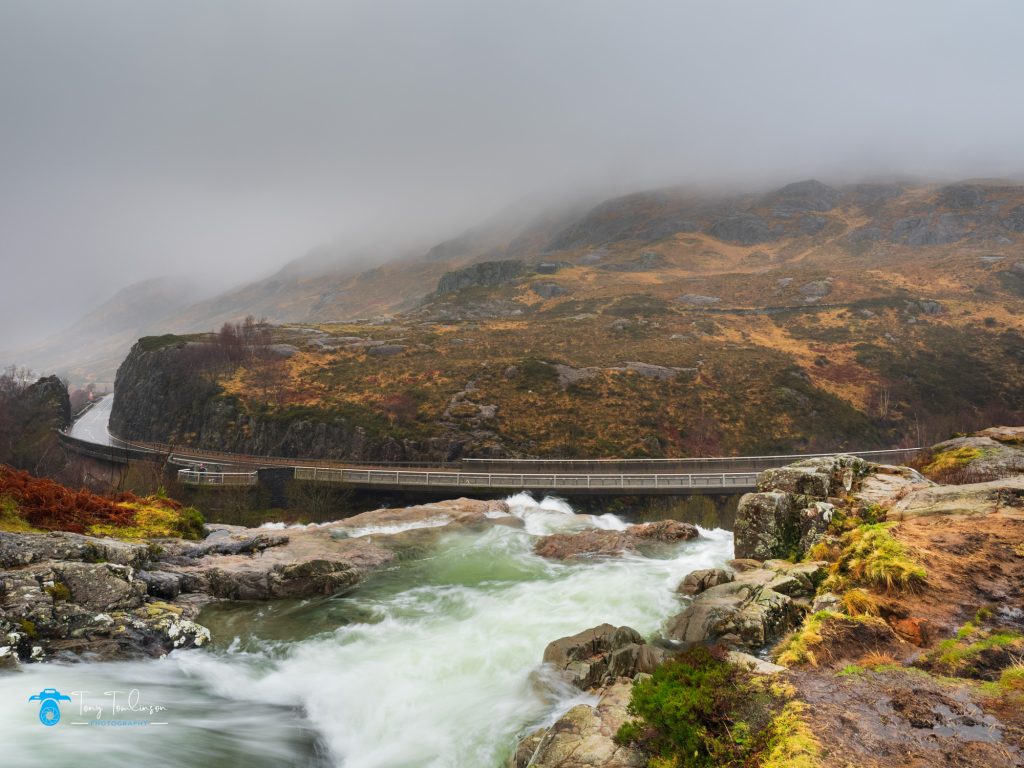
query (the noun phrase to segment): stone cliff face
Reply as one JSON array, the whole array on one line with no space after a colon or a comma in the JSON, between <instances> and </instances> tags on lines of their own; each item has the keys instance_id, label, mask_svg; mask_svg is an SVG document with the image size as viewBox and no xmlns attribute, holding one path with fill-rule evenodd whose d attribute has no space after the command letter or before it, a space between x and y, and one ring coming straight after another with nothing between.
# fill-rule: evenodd
<instances>
[{"instance_id":1,"label":"stone cliff face","mask_svg":"<svg viewBox=\"0 0 1024 768\"><path fill-rule=\"evenodd\" d=\"M478 286L495 286L515 279L524 273L525 265L521 260L503 260L477 263L445 274L439 280L436 294L440 297L466 288Z\"/></svg>"},{"instance_id":2,"label":"stone cliff face","mask_svg":"<svg viewBox=\"0 0 1024 768\"><path fill-rule=\"evenodd\" d=\"M440 461L456 459L464 450L464 441L457 436L407 440L355 423L353 419L317 409L304 409L301 414L277 418L248 412L236 399L223 396L209 365L208 344L192 340L169 340L144 339L135 345L118 370L115 385L116 394L109 425L113 433L121 438L164 443L182 443L212 450L243 454L340 459L352 461Z\"/></svg>"},{"instance_id":3,"label":"stone cliff face","mask_svg":"<svg viewBox=\"0 0 1024 768\"><path fill-rule=\"evenodd\" d=\"M18 468L44 472L54 472L59 470L63 460L55 438L54 430L66 428L71 422L71 409L67 387L57 376L47 376L22 389L0 395L0 463L8 463Z\"/></svg>"}]
</instances>

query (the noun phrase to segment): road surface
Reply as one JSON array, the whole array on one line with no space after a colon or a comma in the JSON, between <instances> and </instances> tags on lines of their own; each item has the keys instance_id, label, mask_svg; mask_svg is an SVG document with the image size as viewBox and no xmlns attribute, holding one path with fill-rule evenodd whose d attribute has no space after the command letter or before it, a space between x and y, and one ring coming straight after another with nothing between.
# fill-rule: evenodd
<instances>
[{"instance_id":1,"label":"road surface","mask_svg":"<svg viewBox=\"0 0 1024 768\"><path fill-rule=\"evenodd\" d=\"M100 445L115 445L119 443L109 434L108 427L114 396L110 394L103 397L88 411L73 424L69 434L73 437Z\"/></svg>"}]
</instances>

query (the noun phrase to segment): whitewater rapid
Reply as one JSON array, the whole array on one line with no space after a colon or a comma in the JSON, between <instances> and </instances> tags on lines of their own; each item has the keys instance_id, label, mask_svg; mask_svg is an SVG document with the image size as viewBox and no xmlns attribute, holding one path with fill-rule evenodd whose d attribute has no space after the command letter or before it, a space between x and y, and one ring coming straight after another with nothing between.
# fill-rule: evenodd
<instances>
[{"instance_id":1,"label":"whitewater rapid","mask_svg":"<svg viewBox=\"0 0 1024 768\"><path fill-rule=\"evenodd\" d=\"M720 565L732 555L732 535L726 531L701 531L701 538L680 544L663 560L635 555L574 564L546 561L531 552L536 536L591 527L619 529L627 525L614 515L576 515L566 502L521 494L508 499L512 513L524 520L524 528L496 525L483 532L446 535L435 552L375 576L348 595L314 600L222 605L207 610L200 619L213 629L215 646L146 662L26 665L15 673L0 675L0 720L5 738L3 764L27 768L142 763L148 766L343 766L347 768L488 768L500 766L523 731L552 721L584 697L554 683L539 663L548 642L601 623L627 624L650 636L679 606L673 589L693 569ZM41 726L27 697L47 687L91 693L81 699L101 698L104 691L139 689L142 700L164 706L165 726L110 728L71 725L72 705L65 705L63 723L51 729ZM367 529L360 536L387 533Z\"/></svg>"}]
</instances>

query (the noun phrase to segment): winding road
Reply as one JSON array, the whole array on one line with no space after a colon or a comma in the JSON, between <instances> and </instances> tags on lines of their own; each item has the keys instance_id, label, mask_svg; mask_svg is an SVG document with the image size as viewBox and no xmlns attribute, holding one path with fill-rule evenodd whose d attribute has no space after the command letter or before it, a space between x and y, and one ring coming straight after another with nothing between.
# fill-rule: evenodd
<instances>
[{"instance_id":1,"label":"winding road","mask_svg":"<svg viewBox=\"0 0 1024 768\"><path fill-rule=\"evenodd\" d=\"M163 461L179 467L178 480L186 484L208 486L250 486L284 476L297 481L337 484L365 489L472 493L477 492L537 491L587 495L733 493L755 490L757 474L767 468L782 466L802 459L832 454L816 454L676 459L596 459L592 460L468 459L440 467L375 465L369 467L324 460L227 454L193 448L120 440L108 431L113 395L107 395L80 417L62 439L68 449L85 455L120 464L138 460ZM878 451L848 451L854 455L882 462L905 460L919 448Z\"/></svg>"}]
</instances>

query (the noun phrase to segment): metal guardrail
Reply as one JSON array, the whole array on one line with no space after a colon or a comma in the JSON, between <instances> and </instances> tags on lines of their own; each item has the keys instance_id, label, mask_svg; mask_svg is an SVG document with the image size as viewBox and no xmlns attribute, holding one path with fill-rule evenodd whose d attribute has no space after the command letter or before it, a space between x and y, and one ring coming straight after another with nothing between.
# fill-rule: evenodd
<instances>
[{"instance_id":1,"label":"metal guardrail","mask_svg":"<svg viewBox=\"0 0 1024 768\"><path fill-rule=\"evenodd\" d=\"M177 473L178 481L185 485L208 486L255 486L258 482L258 472L215 472L181 469Z\"/></svg>"},{"instance_id":2,"label":"metal guardrail","mask_svg":"<svg viewBox=\"0 0 1024 768\"><path fill-rule=\"evenodd\" d=\"M750 489L756 486L757 473L665 474L626 474L494 473L427 471L378 470L310 467L295 467L294 475L295 480L344 483L352 485L448 489L453 488L486 488L506 490L617 490L621 491L707 489Z\"/></svg>"},{"instance_id":3,"label":"metal guardrail","mask_svg":"<svg viewBox=\"0 0 1024 768\"><path fill-rule=\"evenodd\" d=\"M635 472L641 468L648 468L665 473L680 470L686 473L719 472L750 472L783 466L799 460L828 457L843 453L871 460L895 460L907 458L918 452L921 448L906 448L869 451L857 451L825 453L755 456L621 459L505 459L471 458L462 459L461 463L475 471L504 472L549 472L560 471L594 473L624 473Z\"/></svg>"}]
</instances>

